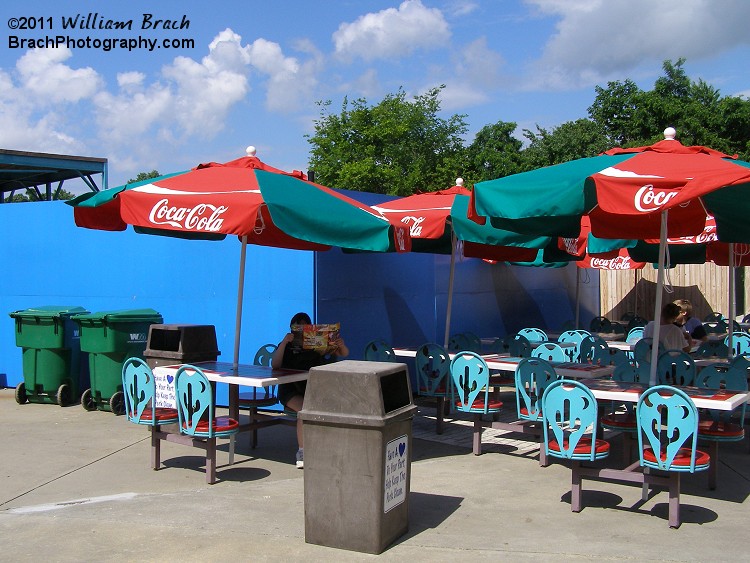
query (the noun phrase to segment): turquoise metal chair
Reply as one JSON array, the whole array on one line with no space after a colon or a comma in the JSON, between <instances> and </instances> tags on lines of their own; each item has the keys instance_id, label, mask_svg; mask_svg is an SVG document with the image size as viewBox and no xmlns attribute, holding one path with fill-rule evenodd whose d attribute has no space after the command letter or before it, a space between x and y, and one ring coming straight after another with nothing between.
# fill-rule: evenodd
<instances>
[{"instance_id":1,"label":"turquoise metal chair","mask_svg":"<svg viewBox=\"0 0 750 563\"><path fill-rule=\"evenodd\" d=\"M698 430L698 440L709 442L711 448L709 452L712 461L709 470L709 489L716 489L718 470L718 450L720 442L741 441L745 438L744 422L745 420L746 402L734 412L708 410L706 416L699 417ZM696 377L695 386L707 389L740 391L747 392L748 388L747 373L740 368L731 366L725 363L717 363L704 367ZM735 423L733 416L739 413L739 417Z\"/></svg>"},{"instance_id":2,"label":"turquoise metal chair","mask_svg":"<svg viewBox=\"0 0 750 563\"><path fill-rule=\"evenodd\" d=\"M122 368L122 379L124 395L125 414L130 422L137 424L149 426L153 429L161 425L178 423L178 414L176 408L160 407L154 407L156 395L156 383L151 369L145 361L137 357L132 357L125 361Z\"/></svg>"},{"instance_id":3,"label":"turquoise metal chair","mask_svg":"<svg viewBox=\"0 0 750 563\"><path fill-rule=\"evenodd\" d=\"M743 332L732 332L732 351L733 355L742 355L750 353L750 334ZM729 335L724 339L724 343L728 348L729 344Z\"/></svg>"},{"instance_id":4,"label":"turquoise metal chair","mask_svg":"<svg viewBox=\"0 0 750 563\"><path fill-rule=\"evenodd\" d=\"M506 341L508 348L508 352L511 356L525 358L531 357L532 346L529 340L523 335L518 334L508 338Z\"/></svg>"},{"instance_id":5,"label":"turquoise metal chair","mask_svg":"<svg viewBox=\"0 0 750 563\"><path fill-rule=\"evenodd\" d=\"M593 318L590 323L589 328L590 333L609 333L614 332L613 326L610 320L603 316L599 316Z\"/></svg>"},{"instance_id":6,"label":"turquoise metal chair","mask_svg":"<svg viewBox=\"0 0 750 563\"><path fill-rule=\"evenodd\" d=\"M643 326L638 326L632 328L627 334L626 338L626 342L634 344L638 341L643 338L643 334L645 329Z\"/></svg>"},{"instance_id":7,"label":"turquoise metal chair","mask_svg":"<svg viewBox=\"0 0 750 563\"><path fill-rule=\"evenodd\" d=\"M193 365L185 364L178 369L175 378L175 383L178 417L178 426L181 434L193 438L192 445L206 448L206 482L213 485L216 478L216 438L228 438L236 434L239 429L239 422L228 416L217 416L215 411L214 394L211 384L201 369Z\"/></svg>"},{"instance_id":8,"label":"turquoise metal chair","mask_svg":"<svg viewBox=\"0 0 750 563\"><path fill-rule=\"evenodd\" d=\"M592 335L582 339L578 347L578 361L581 363L588 363L602 365L610 365L611 359L611 355L608 344L599 336Z\"/></svg>"},{"instance_id":9,"label":"turquoise metal chair","mask_svg":"<svg viewBox=\"0 0 750 563\"><path fill-rule=\"evenodd\" d=\"M729 354L728 346L724 342L710 341L703 342L699 345L695 353L696 356L704 358L727 358Z\"/></svg>"},{"instance_id":10,"label":"turquoise metal chair","mask_svg":"<svg viewBox=\"0 0 750 563\"><path fill-rule=\"evenodd\" d=\"M552 362L564 362L569 361L565 351L558 343L552 342L543 342L534 348L531 353L531 357L540 358Z\"/></svg>"},{"instance_id":11,"label":"turquoise metal chair","mask_svg":"<svg viewBox=\"0 0 750 563\"><path fill-rule=\"evenodd\" d=\"M397 361L395 353L392 347L385 340L377 339L369 342L366 346L364 352L364 359L368 361L393 362Z\"/></svg>"},{"instance_id":12,"label":"turquoise metal chair","mask_svg":"<svg viewBox=\"0 0 750 563\"><path fill-rule=\"evenodd\" d=\"M637 365L650 365L653 346L653 338L643 338L634 344L633 353L633 358ZM658 353L660 354L665 351L664 347L660 342L658 345Z\"/></svg>"},{"instance_id":13,"label":"turquoise metal chair","mask_svg":"<svg viewBox=\"0 0 750 563\"><path fill-rule=\"evenodd\" d=\"M257 413L259 408L269 408L278 405L277 390L277 386L270 386L262 388L254 387L249 391L240 393L238 403L240 407L248 408L249 415L253 422L257 422ZM277 344L263 344L257 351L254 357L253 364L256 365L270 367L272 362L273 355L277 348ZM251 446L253 448L257 447L258 435L257 429L252 429Z\"/></svg>"},{"instance_id":14,"label":"turquoise metal chair","mask_svg":"<svg viewBox=\"0 0 750 563\"><path fill-rule=\"evenodd\" d=\"M657 374L660 384L664 385L687 386L693 385L697 371L695 363L692 357L687 353L681 350L667 350L659 355L657 362Z\"/></svg>"},{"instance_id":15,"label":"turquoise metal chair","mask_svg":"<svg viewBox=\"0 0 750 563\"><path fill-rule=\"evenodd\" d=\"M519 419L535 422L541 420L541 407L542 397L547 386L561 378L547 361L541 358L526 358L519 363L515 371L515 381L517 412Z\"/></svg>"},{"instance_id":16,"label":"turquoise metal chair","mask_svg":"<svg viewBox=\"0 0 750 563\"><path fill-rule=\"evenodd\" d=\"M446 350L437 343L426 343L417 348L415 359L415 365L419 383L418 392L420 396L432 397L436 399L436 434L442 434L445 405L445 399L451 397L450 358Z\"/></svg>"},{"instance_id":17,"label":"turquoise metal chair","mask_svg":"<svg viewBox=\"0 0 750 563\"><path fill-rule=\"evenodd\" d=\"M466 332L464 333L458 333L451 336L448 345L448 351L455 352L466 350L472 351L481 355L482 350L481 339L476 335L470 332Z\"/></svg>"},{"instance_id":18,"label":"turquoise metal chair","mask_svg":"<svg viewBox=\"0 0 750 563\"><path fill-rule=\"evenodd\" d=\"M622 405L614 405L610 413L603 414L600 421L603 428L635 434L637 427L635 413L632 403L626 403ZM631 363L616 365L612 378L613 380L621 383L640 383L644 380L648 380L648 376L642 374L638 367ZM629 452L629 444L625 449Z\"/></svg>"},{"instance_id":19,"label":"turquoise metal chair","mask_svg":"<svg viewBox=\"0 0 750 563\"><path fill-rule=\"evenodd\" d=\"M609 454L610 446L607 441L597 438L597 402L592 393L584 384L574 380L558 380L547 386L542 399L543 437L546 455L571 461L571 510L578 513L582 508L581 463L605 459Z\"/></svg>"},{"instance_id":20,"label":"turquoise metal chair","mask_svg":"<svg viewBox=\"0 0 750 563\"><path fill-rule=\"evenodd\" d=\"M712 312L710 313L704 317L704 322L708 322L725 321L726 317L721 313L717 312Z\"/></svg>"},{"instance_id":21,"label":"turquoise metal chair","mask_svg":"<svg viewBox=\"0 0 750 563\"><path fill-rule=\"evenodd\" d=\"M710 463L710 455L697 449L698 429L698 412L692 400L682 391L674 387L663 385L657 385L643 392L636 406L638 427L639 463L642 468L669 472L669 527L680 527L680 475L687 472L692 473L709 469Z\"/></svg>"},{"instance_id":22,"label":"turquoise metal chair","mask_svg":"<svg viewBox=\"0 0 750 563\"><path fill-rule=\"evenodd\" d=\"M464 332L463 335L467 342L467 346L464 350L469 350L479 354L483 353L482 352L482 346L481 339L475 334L471 332Z\"/></svg>"},{"instance_id":23,"label":"turquoise metal chair","mask_svg":"<svg viewBox=\"0 0 750 563\"><path fill-rule=\"evenodd\" d=\"M704 328L707 334L726 334L729 329L728 323L724 320L717 320L715 321L708 321L703 323Z\"/></svg>"},{"instance_id":24,"label":"turquoise metal chair","mask_svg":"<svg viewBox=\"0 0 750 563\"><path fill-rule=\"evenodd\" d=\"M590 335L589 331L579 330L569 330L562 333L558 339L558 342L563 343L574 343L576 347L564 349L566 355L567 361L577 361L578 346L583 338Z\"/></svg>"},{"instance_id":25,"label":"turquoise metal chair","mask_svg":"<svg viewBox=\"0 0 750 563\"><path fill-rule=\"evenodd\" d=\"M465 351L457 353L451 362L451 373L452 381L457 398L455 402L455 407L457 411L468 413L472 415L474 420L473 433L473 452L477 455L481 455L482 416L500 412L503 403L492 396L489 383L490 371L484 359L474 352Z\"/></svg>"},{"instance_id":26,"label":"turquoise metal chair","mask_svg":"<svg viewBox=\"0 0 750 563\"><path fill-rule=\"evenodd\" d=\"M545 331L539 328L530 327L521 329L517 334L525 337L531 342L545 342L549 340L549 339Z\"/></svg>"}]
</instances>

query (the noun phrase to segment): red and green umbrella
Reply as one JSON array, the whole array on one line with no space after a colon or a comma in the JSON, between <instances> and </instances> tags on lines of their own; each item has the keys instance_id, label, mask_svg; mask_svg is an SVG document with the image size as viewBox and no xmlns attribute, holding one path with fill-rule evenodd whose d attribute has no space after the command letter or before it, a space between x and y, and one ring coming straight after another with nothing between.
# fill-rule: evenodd
<instances>
[{"instance_id":1,"label":"red and green umbrella","mask_svg":"<svg viewBox=\"0 0 750 563\"><path fill-rule=\"evenodd\" d=\"M627 149L613 149L597 157L582 159L476 184L472 196L471 218L481 222L488 218L492 225L524 234L569 237L580 236L582 218L588 216L593 234L602 239L660 239L658 286L655 319L660 315L667 237L696 236L704 230L707 215L714 215L718 241L750 243L750 231L747 227L747 218L750 214L750 164L706 147L698 146L686 147L674 139L674 130L666 129L666 139L650 146ZM657 348L651 362L655 370ZM658 338L658 324L653 338Z\"/></svg>"},{"instance_id":2,"label":"red and green umbrella","mask_svg":"<svg viewBox=\"0 0 750 563\"><path fill-rule=\"evenodd\" d=\"M193 169L78 197L68 202L73 207L76 224L87 228L117 231L132 225L137 232L196 239L222 239L229 235L237 235L242 241L234 357L234 363L238 364L246 244L305 250L329 250L332 246L367 251L408 251L410 244L408 229L392 222L369 207L334 190L309 182L304 174L298 171L288 173L265 164L254 155L254 149L248 148L248 156L225 163L211 162L199 165Z\"/></svg>"}]
</instances>

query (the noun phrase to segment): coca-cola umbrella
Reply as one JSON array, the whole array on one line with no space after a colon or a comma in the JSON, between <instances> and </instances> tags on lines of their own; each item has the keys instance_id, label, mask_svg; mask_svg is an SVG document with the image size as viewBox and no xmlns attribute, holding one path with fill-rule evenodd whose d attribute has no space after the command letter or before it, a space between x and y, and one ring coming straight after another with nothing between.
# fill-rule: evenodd
<instances>
[{"instance_id":1,"label":"coca-cola umbrella","mask_svg":"<svg viewBox=\"0 0 750 563\"><path fill-rule=\"evenodd\" d=\"M550 241L550 237L531 237L497 229L489 225L480 225L468 219L467 214L470 192L463 184L463 179L457 178L455 186L444 190L420 193L374 205L373 209L381 213L394 223L401 223L409 228L412 252L443 254L451 254L444 339L444 346L448 346L450 329L456 260L458 256L500 260L533 260L538 249Z\"/></svg>"},{"instance_id":2,"label":"coca-cola umbrella","mask_svg":"<svg viewBox=\"0 0 750 563\"><path fill-rule=\"evenodd\" d=\"M725 242L750 242L750 231L747 227L747 218L750 214L750 164L703 146L684 146L675 139L674 128L665 129L665 139L650 146L625 149L612 149L597 157L581 159L477 184L472 193L472 218L479 221L489 218L494 226L526 234L577 237L580 233L581 218L588 215L594 236L612 239L637 239L660 238L659 269L654 317L658 318L661 307L667 237L698 235L703 230L707 214L715 216L718 240ZM652 363L651 383L655 382L656 347ZM658 322L653 338L658 339Z\"/></svg>"},{"instance_id":3,"label":"coca-cola umbrella","mask_svg":"<svg viewBox=\"0 0 750 563\"><path fill-rule=\"evenodd\" d=\"M85 194L67 202L74 207L75 224L82 227L113 231L124 230L131 224L136 232L188 238L217 240L233 234L241 238L241 245L234 353L234 365L238 365L244 281L246 245L251 244L302 250L328 250L333 246L371 251L409 251L408 229L391 223L384 217L369 207L334 190L309 182L304 174L298 171L288 173L265 164L257 158L253 147L248 147L248 156L225 163L206 163L184 172L168 175L99 192ZM306 196L295 190L296 205L307 217L302 228L297 228L292 236L279 225L289 222L283 208L275 208L265 202L264 191L293 190L300 187Z\"/></svg>"}]
</instances>

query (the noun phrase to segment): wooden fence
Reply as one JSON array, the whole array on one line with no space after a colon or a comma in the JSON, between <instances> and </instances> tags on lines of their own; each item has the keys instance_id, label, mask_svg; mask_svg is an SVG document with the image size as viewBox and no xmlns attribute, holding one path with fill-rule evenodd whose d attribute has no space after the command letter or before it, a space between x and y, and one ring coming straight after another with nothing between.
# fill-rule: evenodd
<instances>
[{"instance_id":1,"label":"wooden fence","mask_svg":"<svg viewBox=\"0 0 750 563\"><path fill-rule=\"evenodd\" d=\"M683 298L690 300L693 306L693 316L702 320L708 314L714 311L729 315L729 268L711 263L696 265L681 265L667 271L665 285L671 288L671 292L665 290L663 294L664 303ZM602 315L617 321L625 312L633 312L650 321L653 317L656 292L657 270L650 265L640 270L600 271L600 294ZM736 315L743 315L750 312L749 288L745 284L744 267L735 268L735 307Z\"/></svg>"}]
</instances>

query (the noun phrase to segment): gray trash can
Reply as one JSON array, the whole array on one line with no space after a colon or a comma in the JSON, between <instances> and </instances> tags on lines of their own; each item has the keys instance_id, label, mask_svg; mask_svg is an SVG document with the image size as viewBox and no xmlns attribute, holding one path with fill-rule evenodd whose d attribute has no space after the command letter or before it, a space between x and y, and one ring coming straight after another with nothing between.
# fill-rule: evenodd
<instances>
[{"instance_id":1,"label":"gray trash can","mask_svg":"<svg viewBox=\"0 0 750 563\"><path fill-rule=\"evenodd\" d=\"M144 359L152 369L159 366L180 363L192 363L204 361L216 361L221 352L218 350L215 325L171 324L152 324L149 328L147 346L144 352Z\"/></svg>"},{"instance_id":2,"label":"gray trash can","mask_svg":"<svg viewBox=\"0 0 750 563\"><path fill-rule=\"evenodd\" d=\"M305 468L304 473L305 541L309 543L375 554L380 553L408 530L408 504L412 443L412 420L417 407L413 405L407 365L401 363L362 361L343 361L333 364L312 368L306 390L304 408L299 414L304 423Z\"/></svg>"}]
</instances>

